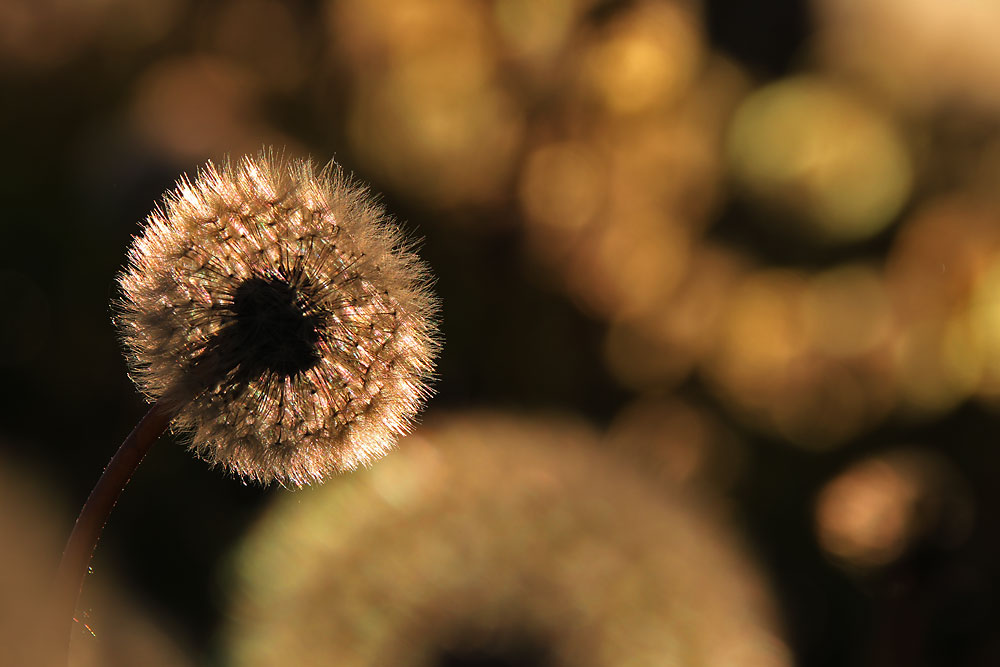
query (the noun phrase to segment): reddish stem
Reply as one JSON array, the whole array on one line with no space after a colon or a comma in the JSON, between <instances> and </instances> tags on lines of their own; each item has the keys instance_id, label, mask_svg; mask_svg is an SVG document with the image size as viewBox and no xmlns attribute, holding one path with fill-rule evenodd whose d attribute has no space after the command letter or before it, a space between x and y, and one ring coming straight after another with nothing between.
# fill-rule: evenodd
<instances>
[{"instance_id":1,"label":"reddish stem","mask_svg":"<svg viewBox=\"0 0 1000 667\"><path fill-rule=\"evenodd\" d=\"M84 505L74 526L61 559L56 580L56 623L69 623L72 632L76 607L94 550L103 528L124 487L152 445L167 428L172 415L165 407L158 403L153 405L124 441L107 466Z\"/></svg>"}]
</instances>

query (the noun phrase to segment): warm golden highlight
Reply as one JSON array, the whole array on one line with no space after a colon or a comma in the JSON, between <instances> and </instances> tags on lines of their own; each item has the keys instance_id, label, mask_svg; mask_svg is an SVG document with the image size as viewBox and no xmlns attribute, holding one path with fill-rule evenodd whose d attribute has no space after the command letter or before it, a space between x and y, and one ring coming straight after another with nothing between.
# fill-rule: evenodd
<instances>
[{"instance_id":1,"label":"warm golden highlight","mask_svg":"<svg viewBox=\"0 0 1000 667\"><path fill-rule=\"evenodd\" d=\"M436 350L435 307L425 266L405 244L398 228L365 189L351 183L335 164L317 171L310 162L264 155L217 167L209 162L194 181L181 179L130 249L128 270L118 278L123 293L116 318L128 350L133 379L144 393L175 410L174 425L193 433L192 450L244 478L302 485L374 461L392 448L423 404Z\"/></svg>"}]
</instances>

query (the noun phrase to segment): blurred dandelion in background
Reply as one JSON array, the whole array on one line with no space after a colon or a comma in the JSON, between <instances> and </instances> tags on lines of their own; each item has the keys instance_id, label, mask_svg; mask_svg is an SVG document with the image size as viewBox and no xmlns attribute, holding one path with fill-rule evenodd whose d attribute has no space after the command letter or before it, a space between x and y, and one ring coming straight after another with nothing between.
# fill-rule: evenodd
<instances>
[{"instance_id":1,"label":"blurred dandelion in background","mask_svg":"<svg viewBox=\"0 0 1000 667\"><path fill-rule=\"evenodd\" d=\"M262 144L280 146L288 150L296 149L296 142L292 138L269 126L262 116L263 90L257 75L236 62L209 55L196 55L163 60L146 70L136 86L128 113L129 127L138 142L178 163L203 160L203 156L230 154L253 154L259 151Z\"/></svg>"},{"instance_id":2,"label":"blurred dandelion in background","mask_svg":"<svg viewBox=\"0 0 1000 667\"><path fill-rule=\"evenodd\" d=\"M0 464L0 591L0 644L5 648L0 657L2 667L33 664L50 664L58 655L52 648L54 642L65 638L55 634L51 625L48 598L42 593L48 590L62 544L64 527L49 492L34 482L28 473L4 460Z\"/></svg>"},{"instance_id":3,"label":"blurred dandelion in background","mask_svg":"<svg viewBox=\"0 0 1000 667\"><path fill-rule=\"evenodd\" d=\"M994 109L1000 108L1000 99L994 87L986 84L1000 77L1000 48L993 36L992 28L1000 22L1000 6L976 0L949 5L926 1L876 0L861 3L848 0L813 0L821 28L816 41L817 52L830 67L850 74L864 84L874 87L901 106L920 112L957 101L961 103Z\"/></svg>"},{"instance_id":4,"label":"blurred dandelion in background","mask_svg":"<svg viewBox=\"0 0 1000 667\"><path fill-rule=\"evenodd\" d=\"M67 521L55 508L51 492L38 482L34 474L4 459L0 461L0 588L0 646L0 667L55 664L64 636L55 634L46 592L50 587ZM151 613L112 576L100 571L86 594L81 613L82 622L71 637L68 667L125 667L138 664L154 667L189 667L195 664L189 650L166 631L163 616Z\"/></svg>"},{"instance_id":5,"label":"blurred dandelion in background","mask_svg":"<svg viewBox=\"0 0 1000 667\"><path fill-rule=\"evenodd\" d=\"M898 448L854 463L827 483L818 495L815 508L816 526L819 542L829 556L844 566L862 572L887 566L923 545L933 545L939 548L953 548L968 537L973 517L973 505L965 482L946 459L930 450Z\"/></svg>"},{"instance_id":6,"label":"blurred dandelion in background","mask_svg":"<svg viewBox=\"0 0 1000 667\"><path fill-rule=\"evenodd\" d=\"M803 226L787 231L825 242L848 242L862 240L877 234L893 221L910 193L912 170L906 148L892 123L876 108L845 87L818 78L798 77L765 86L742 102L731 124L727 152L734 177L752 196L784 216L773 216L771 220L792 220Z\"/></svg>"},{"instance_id":7,"label":"blurred dandelion in background","mask_svg":"<svg viewBox=\"0 0 1000 667\"><path fill-rule=\"evenodd\" d=\"M454 0L443 2L405 0L401 2L333 2L328 4L328 25L332 44L336 44L335 64L346 69L352 90L347 123L349 142L363 164L387 182L433 206L449 206L497 201L509 176L520 145L524 125L522 109L498 79L499 60L489 41L493 28L485 7Z\"/></svg>"},{"instance_id":8,"label":"blurred dandelion in background","mask_svg":"<svg viewBox=\"0 0 1000 667\"><path fill-rule=\"evenodd\" d=\"M647 486L642 478L599 449L597 436L583 425L563 419L495 414L442 416L405 440L399 452L375 468L335 484L280 499L252 532L234 559L235 589L225 644L233 663L246 666L287 664L402 665L639 665L674 664L779 666L791 664L764 583L725 526L691 499Z\"/></svg>"}]
</instances>

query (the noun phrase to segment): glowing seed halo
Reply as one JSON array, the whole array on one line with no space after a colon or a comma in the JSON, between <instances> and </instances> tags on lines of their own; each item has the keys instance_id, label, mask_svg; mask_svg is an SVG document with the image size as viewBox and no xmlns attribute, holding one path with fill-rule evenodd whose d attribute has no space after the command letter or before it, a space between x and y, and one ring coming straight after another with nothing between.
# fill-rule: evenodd
<instances>
[{"instance_id":1,"label":"glowing seed halo","mask_svg":"<svg viewBox=\"0 0 1000 667\"><path fill-rule=\"evenodd\" d=\"M428 382L438 348L435 318L438 306L429 289L429 273L393 221L365 189L353 183L334 162L317 171L311 162L265 153L217 166L209 161L193 181L183 177L150 217L130 249L127 269L118 278L121 294L115 318L128 353L131 375L143 393L175 410L173 426L191 433L191 449L199 456L246 479L302 485L372 462L389 451L408 427L428 395Z\"/></svg>"}]
</instances>

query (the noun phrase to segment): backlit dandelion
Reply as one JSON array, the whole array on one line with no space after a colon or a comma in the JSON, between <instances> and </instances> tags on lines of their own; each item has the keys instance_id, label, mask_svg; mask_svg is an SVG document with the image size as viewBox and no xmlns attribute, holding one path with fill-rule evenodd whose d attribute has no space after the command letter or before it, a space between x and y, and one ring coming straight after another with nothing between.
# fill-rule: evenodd
<instances>
[{"instance_id":1,"label":"backlit dandelion","mask_svg":"<svg viewBox=\"0 0 1000 667\"><path fill-rule=\"evenodd\" d=\"M433 320L434 303L428 291L426 268L402 242L399 230L365 190L350 183L336 166L317 172L309 162L263 156L217 167L209 162L194 181L181 180L131 249L128 269L119 279L123 294L118 317L136 383L150 397L164 402L175 413L174 424L192 433L192 449L201 456L246 478L300 485L371 462L389 451L422 405L436 349Z\"/></svg>"},{"instance_id":2,"label":"backlit dandelion","mask_svg":"<svg viewBox=\"0 0 1000 667\"><path fill-rule=\"evenodd\" d=\"M392 220L365 189L352 183L334 163L317 171L311 162L263 154L220 166L208 163L193 181L183 178L149 219L130 249L127 269L119 276L121 295L115 317L127 349L133 379L154 404L112 458L81 511L65 549L57 577L57 608L70 617L79 597L87 567L104 524L119 495L151 445L170 424L190 434L193 452L245 479L301 486L371 462L388 452L409 427L425 399L437 349L434 300L429 289L429 275Z\"/></svg>"}]
</instances>

